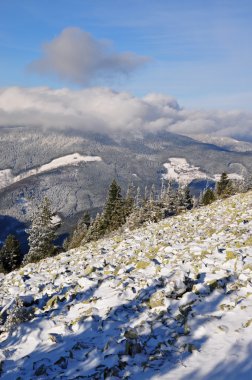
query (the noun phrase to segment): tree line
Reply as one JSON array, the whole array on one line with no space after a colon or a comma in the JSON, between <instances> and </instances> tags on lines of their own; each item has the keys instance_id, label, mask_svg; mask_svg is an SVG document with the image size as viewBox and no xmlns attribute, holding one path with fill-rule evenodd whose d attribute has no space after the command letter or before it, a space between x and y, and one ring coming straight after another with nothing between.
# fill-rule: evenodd
<instances>
[{"instance_id":1,"label":"tree line","mask_svg":"<svg viewBox=\"0 0 252 380\"><path fill-rule=\"evenodd\" d=\"M160 190L157 191L154 185L150 188L145 188L143 193L139 187L136 189L132 183L129 187L124 197L120 187L114 178L109 188L105 204L101 213L97 213L96 217L92 219L87 211L84 213L82 218L78 222L71 236L65 241L63 246L65 250L76 248L88 242L97 240L123 228L134 229L140 227L148 222L157 222L163 219L200 206L207 205L218 199L228 197L238 192L242 192L247 191L251 187L249 183L229 180L227 173L222 173L221 177L214 188L207 187L201 194L199 198L192 197L188 186L179 186L173 182L162 183ZM61 224L54 217L49 200L46 197L39 207L33 213L30 228L27 230L28 234L29 252L23 257L20 249L20 243L14 235L9 235L0 251L0 272L7 273L31 262L37 262L44 258L56 255L61 250L54 244L57 230Z\"/></svg>"}]
</instances>

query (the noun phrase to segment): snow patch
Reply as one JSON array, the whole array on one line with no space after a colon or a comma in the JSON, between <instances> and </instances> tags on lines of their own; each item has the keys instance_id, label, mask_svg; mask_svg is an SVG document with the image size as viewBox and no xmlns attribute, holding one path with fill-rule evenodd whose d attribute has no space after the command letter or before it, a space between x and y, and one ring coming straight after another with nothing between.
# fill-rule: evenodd
<instances>
[{"instance_id":1,"label":"snow patch","mask_svg":"<svg viewBox=\"0 0 252 380\"><path fill-rule=\"evenodd\" d=\"M52 161L37 168L29 170L17 176L13 176L11 169L7 169L0 171L0 189L8 186L19 181L34 175L40 174L48 171L67 166L76 166L83 162L98 162L102 161L101 157L97 156L83 156L78 153L68 155L52 160Z\"/></svg>"},{"instance_id":2,"label":"snow patch","mask_svg":"<svg viewBox=\"0 0 252 380\"><path fill-rule=\"evenodd\" d=\"M1 170L0 173L0 188L3 188L11 184L12 182L13 184L13 177L11 171L11 169L4 169L6 170Z\"/></svg>"},{"instance_id":3,"label":"snow patch","mask_svg":"<svg viewBox=\"0 0 252 380\"><path fill-rule=\"evenodd\" d=\"M206 173L201 171L200 168L189 164L185 158L178 158L172 157L174 158L169 158L170 163L164 163L163 166L167 169L167 173L163 175L163 178L167 180L173 180L183 185L187 185L196 179L207 179L217 181L219 181L221 177L221 174L216 174L212 177L207 175ZM245 178L241 175L236 173L228 173L228 178L232 180L242 180Z\"/></svg>"},{"instance_id":4,"label":"snow patch","mask_svg":"<svg viewBox=\"0 0 252 380\"><path fill-rule=\"evenodd\" d=\"M194 166L189 164L185 158L177 158L173 157L175 158L169 158L170 163L165 163L163 164L166 169L167 169L167 173L163 175L163 178L169 180L174 180L182 184L186 185L193 181L195 179L208 179L207 174L199 170L199 167Z\"/></svg>"}]
</instances>

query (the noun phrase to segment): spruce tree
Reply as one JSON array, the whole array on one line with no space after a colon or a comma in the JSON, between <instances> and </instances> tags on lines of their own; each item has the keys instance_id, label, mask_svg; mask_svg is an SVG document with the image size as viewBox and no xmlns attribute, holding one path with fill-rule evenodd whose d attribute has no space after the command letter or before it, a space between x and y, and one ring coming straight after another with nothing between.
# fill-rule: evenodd
<instances>
[{"instance_id":1,"label":"spruce tree","mask_svg":"<svg viewBox=\"0 0 252 380\"><path fill-rule=\"evenodd\" d=\"M91 224L91 220L90 216L88 212L86 212L83 217L83 218L79 220L75 229L67 245L67 249L71 249L74 248L79 247L82 241L84 240L88 230Z\"/></svg>"},{"instance_id":2,"label":"spruce tree","mask_svg":"<svg viewBox=\"0 0 252 380\"><path fill-rule=\"evenodd\" d=\"M83 224L85 224L88 230L89 226L90 228L91 222L91 218L89 213L87 212L86 211L83 217Z\"/></svg>"},{"instance_id":3,"label":"spruce tree","mask_svg":"<svg viewBox=\"0 0 252 380\"><path fill-rule=\"evenodd\" d=\"M233 193L232 183L230 179L228 177L227 173L223 172L221 175L220 181L217 183L216 192L219 197L227 197Z\"/></svg>"},{"instance_id":4,"label":"spruce tree","mask_svg":"<svg viewBox=\"0 0 252 380\"><path fill-rule=\"evenodd\" d=\"M45 198L39 208L33 213L31 226L28 232L29 235L28 240L30 248L28 254L24 258L23 264L26 264L30 262L36 262L46 257L52 256L55 252L55 247L53 243L56 237L55 233L60 224L53 223L53 215L50 204L48 198Z\"/></svg>"},{"instance_id":5,"label":"spruce tree","mask_svg":"<svg viewBox=\"0 0 252 380\"><path fill-rule=\"evenodd\" d=\"M110 186L108 193L107 199L102 216L104 227L105 232L109 232L113 231L117 229L124 224L126 219L125 216L125 211L124 207L125 203L122 197L121 192L121 187L117 184L116 180L113 180Z\"/></svg>"},{"instance_id":6,"label":"spruce tree","mask_svg":"<svg viewBox=\"0 0 252 380\"><path fill-rule=\"evenodd\" d=\"M126 195L124 202L124 215L125 219L131 214L134 208L134 189L135 191L133 184L130 184L128 187Z\"/></svg>"},{"instance_id":7,"label":"spruce tree","mask_svg":"<svg viewBox=\"0 0 252 380\"><path fill-rule=\"evenodd\" d=\"M189 210L193 208L193 202L192 197L190 193L190 190L188 186L181 185L178 190L177 194L176 205L176 213L178 213L185 210Z\"/></svg>"},{"instance_id":8,"label":"spruce tree","mask_svg":"<svg viewBox=\"0 0 252 380\"><path fill-rule=\"evenodd\" d=\"M152 184L149 196L149 201L151 202L155 202L156 200L156 189L154 184Z\"/></svg>"},{"instance_id":9,"label":"spruce tree","mask_svg":"<svg viewBox=\"0 0 252 380\"><path fill-rule=\"evenodd\" d=\"M216 200L216 197L214 192L211 188L207 188L203 193L201 197L201 202L199 202L203 205L207 205L210 204Z\"/></svg>"},{"instance_id":10,"label":"spruce tree","mask_svg":"<svg viewBox=\"0 0 252 380\"><path fill-rule=\"evenodd\" d=\"M105 225L104 221L103 216L98 213L97 214L93 222L89 228L81 243L85 243L93 240L97 240L104 236L106 232Z\"/></svg>"},{"instance_id":11,"label":"spruce tree","mask_svg":"<svg viewBox=\"0 0 252 380\"><path fill-rule=\"evenodd\" d=\"M139 186L138 185L134 201L134 206L137 208L139 208L141 204L142 199L141 198L141 190Z\"/></svg>"},{"instance_id":12,"label":"spruce tree","mask_svg":"<svg viewBox=\"0 0 252 380\"><path fill-rule=\"evenodd\" d=\"M157 195L156 190L153 184L149 192L147 187L145 187L144 198L140 201L140 192L138 192L136 205L129 216L127 217L126 226L130 229L138 228L145 223L150 222L157 222L164 218L164 208L161 199L157 199Z\"/></svg>"},{"instance_id":13,"label":"spruce tree","mask_svg":"<svg viewBox=\"0 0 252 380\"><path fill-rule=\"evenodd\" d=\"M189 186L187 186L189 185L185 186L183 190L184 190L183 193L183 198L184 206L186 210L191 210L193 207L193 199L191 195Z\"/></svg>"},{"instance_id":14,"label":"spruce tree","mask_svg":"<svg viewBox=\"0 0 252 380\"><path fill-rule=\"evenodd\" d=\"M169 181L168 180L168 185L164 188L162 192L162 196L161 200L163 204L164 212L164 217L168 217L173 215L176 213L177 207L177 203L178 195L173 183Z\"/></svg>"},{"instance_id":15,"label":"spruce tree","mask_svg":"<svg viewBox=\"0 0 252 380\"><path fill-rule=\"evenodd\" d=\"M15 236L10 234L11 235L8 235L2 248L0 252L0 259L1 265L0 263L1 270L7 273L18 268L20 265L22 260L21 256L20 245L19 241L17 240Z\"/></svg>"},{"instance_id":16,"label":"spruce tree","mask_svg":"<svg viewBox=\"0 0 252 380\"><path fill-rule=\"evenodd\" d=\"M117 184L116 180L113 180L108 191L107 198L104 208L102 213L97 215L94 221L89 228L87 233L82 242L87 242L92 240L96 240L111 232L116 230L124 224L126 220L126 217L132 213L134 205L134 199L132 193L133 189L130 186L127 192L126 199L123 199L120 186Z\"/></svg>"}]
</instances>

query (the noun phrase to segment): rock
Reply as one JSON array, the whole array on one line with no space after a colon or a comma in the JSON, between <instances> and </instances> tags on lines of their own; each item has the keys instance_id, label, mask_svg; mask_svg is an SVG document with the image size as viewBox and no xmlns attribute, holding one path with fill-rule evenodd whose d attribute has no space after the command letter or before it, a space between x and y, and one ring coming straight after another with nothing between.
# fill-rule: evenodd
<instances>
[{"instance_id":1,"label":"rock","mask_svg":"<svg viewBox=\"0 0 252 380\"><path fill-rule=\"evenodd\" d=\"M57 307L60 300L59 296L57 295L55 295L49 299L46 304L44 308L46 310L50 310L56 307L56 305Z\"/></svg>"},{"instance_id":2,"label":"rock","mask_svg":"<svg viewBox=\"0 0 252 380\"><path fill-rule=\"evenodd\" d=\"M34 372L35 376L39 377L37 376L46 376L47 374L47 368L45 364L40 365Z\"/></svg>"},{"instance_id":3,"label":"rock","mask_svg":"<svg viewBox=\"0 0 252 380\"><path fill-rule=\"evenodd\" d=\"M136 331L132 329L127 330L124 334L125 338L130 339L137 339L138 337L138 335Z\"/></svg>"},{"instance_id":4,"label":"rock","mask_svg":"<svg viewBox=\"0 0 252 380\"><path fill-rule=\"evenodd\" d=\"M129 355L129 356L133 357L137 354L141 353L142 351L142 347L140 343L139 342L129 341L131 340L126 340L125 345L125 355Z\"/></svg>"},{"instance_id":5,"label":"rock","mask_svg":"<svg viewBox=\"0 0 252 380\"><path fill-rule=\"evenodd\" d=\"M151 308L161 307L165 305L165 296L163 292L162 291L158 291L151 295L151 296L148 301L148 306Z\"/></svg>"},{"instance_id":6,"label":"rock","mask_svg":"<svg viewBox=\"0 0 252 380\"><path fill-rule=\"evenodd\" d=\"M93 266L89 265L85 268L84 272L84 276L88 276L95 271L95 268Z\"/></svg>"},{"instance_id":7,"label":"rock","mask_svg":"<svg viewBox=\"0 0 252 380\"><path fill-rule=\"evenodd\" d=\"M34 304L34 296L32 295L27 295L23 296L20 296L21 300L23 301L23 305L26 307L28 307Z\"/></svg>"},{"instance_id":8,"label":"rock","mask_svg":"<svg viewBox=\"0 0 252 380\"><path fill-rule=\"evenodd\" d=\"M63 369L66 369L68 365L68 360L64 357L59 357L61 358L57 360L54 364L58 366Z\"/></svg>"},{"instance_id":9,"label":"rock","mask_svg":"<svg viewBox=\"0 0 252 380\"><path fill-rule=\"evenodd\" d=\"M136 269L143 269L143 270L147 268L150 264L149 262L145 261L138 261L136 265Z\"/></svg>"}]
</instances>

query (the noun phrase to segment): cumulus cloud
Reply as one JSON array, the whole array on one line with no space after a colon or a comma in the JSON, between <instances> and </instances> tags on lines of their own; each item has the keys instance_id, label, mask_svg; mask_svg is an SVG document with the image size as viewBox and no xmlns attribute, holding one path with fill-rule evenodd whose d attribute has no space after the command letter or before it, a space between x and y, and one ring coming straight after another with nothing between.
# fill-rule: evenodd
<instances>
[{"instance_id":1,"label":"cumulus cloud","mask_svg":"<svg viewBox=\"0 0 252 380\"><path fill-rule=\"evenodd\" d=\"M114 51L111 42L102 40L97 40L90 34L78 28L66 28L60 34L51 41L43 45L41 58L31 63L28 67L29 70L42 75L56 75L58 78L81 85L86 85L96 79L112 77L119 74L129 74L137 68L147 62L149 59L148 57L140 56L132 52L125 52L121 53Z\"/></svg>"},{"instance_id":2,"label":"cumulus cloud","mask_svg":"<svg viewBox=\"0 0 252 380\"><path fill-rule=\"evenodd\" d=\"M176 100L172 97L160 94L149 94L141 99L125 92L116 92L110 89L97 87L81 90L39 88L26 88L12 87L0 90L0 126L32 126L63 129L68 128L104 132L118 131L123 132L153 131L162 130L183 134L209 134L234 137L246 140L252 140L252 114L248 112L236 111L217 111L189 110L181 108Z\"/></svg>"}]
</instances>

